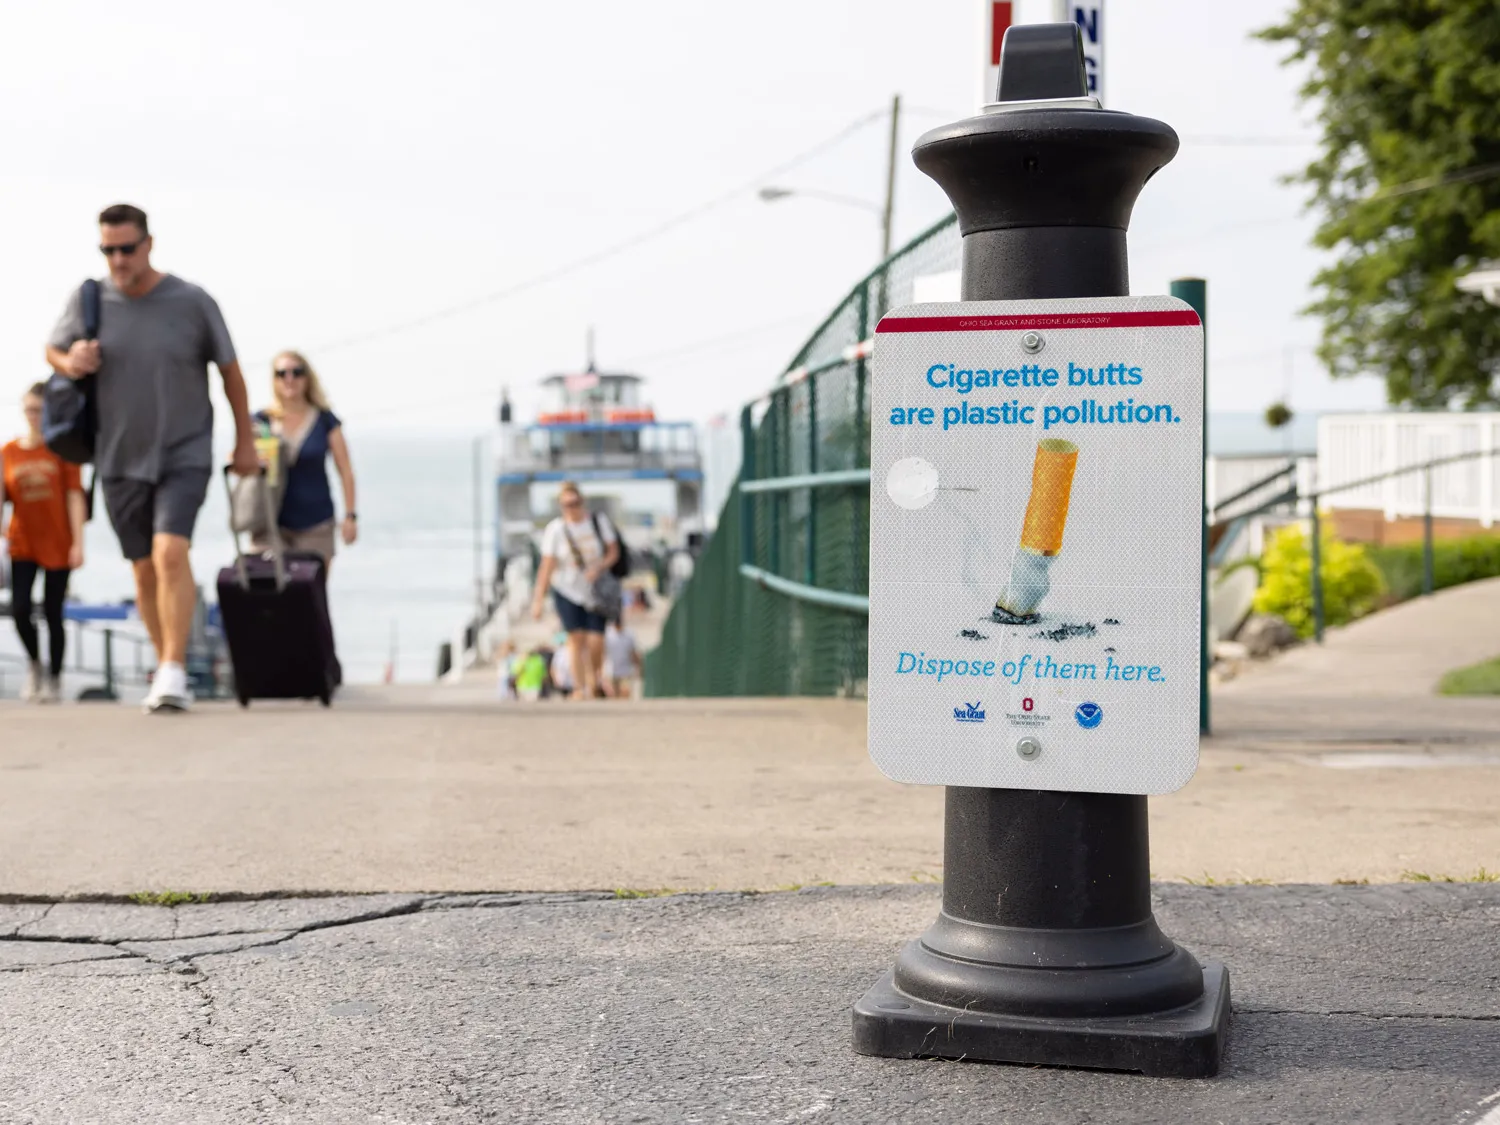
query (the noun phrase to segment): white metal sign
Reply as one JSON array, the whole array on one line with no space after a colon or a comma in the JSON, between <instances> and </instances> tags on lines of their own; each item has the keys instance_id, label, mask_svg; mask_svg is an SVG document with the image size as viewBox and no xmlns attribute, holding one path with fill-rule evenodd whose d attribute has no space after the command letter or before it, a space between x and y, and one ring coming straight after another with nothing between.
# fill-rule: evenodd
<instances>
[{"instance_id":1,"label":"white metal sign","mask_svg":"<svg viewBox=\"0 0 1500 1125\"><path fill-rule=\"evenodd\" d=\"M1104 75L1103 0L1053 0L1054 20L1058 22L1074 22L1079 26L1082 35L1089 94L1103 101L1104 85Z\"/></svg>"},{"instance_id":2,"label":"white metal sign","mask_svg":"<svg viewBox=\"0 0 1500 1125\"><path fill-rule=\"evenodd\" d=\"M868 695L870 753L893 780L925 784L1146 794L1174 791L1192 777L1198 757L1203 335L1196 312L1172 297L913 304L888 314L877 327L871 396L872 458Z\"/></svg>"}]
</instances>

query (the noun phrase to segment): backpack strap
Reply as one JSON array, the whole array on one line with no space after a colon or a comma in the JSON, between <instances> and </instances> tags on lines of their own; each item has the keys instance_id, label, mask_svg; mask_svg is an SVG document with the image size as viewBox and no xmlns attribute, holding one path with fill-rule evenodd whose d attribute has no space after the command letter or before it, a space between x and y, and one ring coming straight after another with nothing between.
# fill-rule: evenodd
<instances>
[{"instance_id":1,"label":"backpack strap","mask_svg":"<svg viewBox=\"0 0 1500 1125\"><path fill-rule=\"evenodd\" d=\"M80 287L80 306L83 323L83 339L91 341L97 339L101 320L101 303L100 286L97 280L91 278L85 280Z\"/></svg>"},{"instance_id":2,"label":"backpack strap","mask_svg":"<svg viewBox=\"0 0 1500 1125\"><path fill-rule=\"evenodd\" d=\"M586 565L579 550L568 529L566 520L560 518L560 527L572 553L575 563L579 570L586 570Z\"/></svg>"}]
</instances>

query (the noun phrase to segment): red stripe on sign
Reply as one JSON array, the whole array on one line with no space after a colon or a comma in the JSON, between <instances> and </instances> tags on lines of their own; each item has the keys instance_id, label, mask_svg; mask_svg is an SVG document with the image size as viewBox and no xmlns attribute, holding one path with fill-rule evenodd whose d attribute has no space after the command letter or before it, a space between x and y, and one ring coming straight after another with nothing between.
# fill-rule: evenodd
<instances>
[{"instance_id":1,"label":"red stripe on sign","mask_svg":"<svg viewBox=\"0 0 1500 1125\"><path fill-rule=\"evenodd\" d=\"M991 5L991 66L1000 65L1002 43L1005 32L1012 25L1012 3L995 0Z\"/></svg>"},{"instance_id":2,"label":"red stripe on sign","mask_svg":"<svg viewBox=\"0 0 1500 1125\"><path fill-rule=\"evenodd\" d=\"M1200 320L1195 310L1188 309L1133 312L1058 314L1032 314L988 316L914 317L886 317L877 324L876 333L1051 330L1076 329L1167 327L1200 325Z\"/></svg>"}]
</instances>

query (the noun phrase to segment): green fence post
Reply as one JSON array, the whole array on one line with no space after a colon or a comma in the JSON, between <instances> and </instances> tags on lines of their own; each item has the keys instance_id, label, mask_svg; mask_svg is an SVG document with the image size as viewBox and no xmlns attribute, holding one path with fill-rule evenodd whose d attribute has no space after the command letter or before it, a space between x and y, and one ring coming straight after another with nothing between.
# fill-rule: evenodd
<instances>
[{"instance_id":1,"label":"green fence post","mask_svg":"<svg viewBox=\"0 0 1500 1125\"><path fill-rule=\"evenodd\" d=\"M817 376L811 373L807 379L808 425L807 473L814 474L818 473L818 422L817 399ZM806 522L805 583L810 586L816 585L816 537L818 489L808 488L808 509Z\"/></svg>"},{"instance_id":2,"label":"green fence post","mask_svg":"<svg viewBox=\"0 0 1500 1125\"><path fill-rule=\"evenodd\" d=\"M1324 595L1321 571L1321 529L1318 505L1320 497L1315 495L1313 499L1311 525L1312 531L1311 554L1311 584L1314 618L1314 635L1317 643L1323 643L1325 619L1324 604Z\"/></svg>"},{"instance_id":3,"label":"green fence post","mask_svg":"<svg viewBox=\"0 0 1500 1125\"><path fill-rule=\"evenodd\" d=\"M746 565L754 565L755 538L754 534L755 494L747 492L741 487L739 496L740 512L741 562ZM750 405L746 405L741 411L740 422L742 448L739 480L741 484L756 478L756 461L755 436Z\"/></svg>"},{"instance_id":4,"label":"green fence post","mask_svg":"<svg viewBox=\"0 0 1500 1125\"><path fill-rule=\"evenodd\" d=\"M1211 709L1209 683L1211 656L1209 648L1209 596L1208 591L1209 517L1206 489L1206 464L1208 453L1208 403L1206 281L1200 278L1184 278L1170 281L1170 295L1187 303L1197 312L1204 329L1203 412L1203 460L1205 467L1202 488L1202 506L1200 598L1201 613L1200 632L1200 734L1211 734Z\"/></svg>"},{"instance_id":5,"label":"green fence post","mask_svg":"<svg viewBox=\"0 0 1500 1125\"><path fill-rule=\"evenodd\" d=\"M859 358L856 362L856 434L855 467L865 467L869 465L869 443L870 425L866 403L867 381L867 359ZM870 335L870 312L869 289L866 284L859 290L857 336L857 343L863 343ZM886 276L883 269L881 276Z\"/></svg>"},{"instance_id":6,"label":"green fence post","mask_svg":"<svg viewBox=\"0 0 1500 1125\"><path fill-rule=\"evenodd\" d=\"M783 424L786 415L785 409L788 391L777 391L773 395L762 426L770 426L770 477L788 476L782 457L782 449L785 444ZM771 522L769 544L769 557L765 568L774 574L781 575L781 525L783 520L785 492L779 490L772 494L770 501Z\"/></svg>"}]
</instances>

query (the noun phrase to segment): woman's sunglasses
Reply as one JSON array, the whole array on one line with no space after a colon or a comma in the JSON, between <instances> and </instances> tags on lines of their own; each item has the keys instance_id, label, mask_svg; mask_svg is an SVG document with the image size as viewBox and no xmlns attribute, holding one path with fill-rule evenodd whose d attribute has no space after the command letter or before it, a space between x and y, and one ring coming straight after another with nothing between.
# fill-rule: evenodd
<instances>
[{"instance_id":1,"label":"woman's sunglasses","mask_svg":"<svg viewBox=\"0 0 1500 1125\"><path fill-rule=\"evenodd\" d=\"M299 379L307 376L307 368L303 366L294 366L296 367L281 368L275 369L275 376L280 379Z\"/></svg>"}]
</instances>

